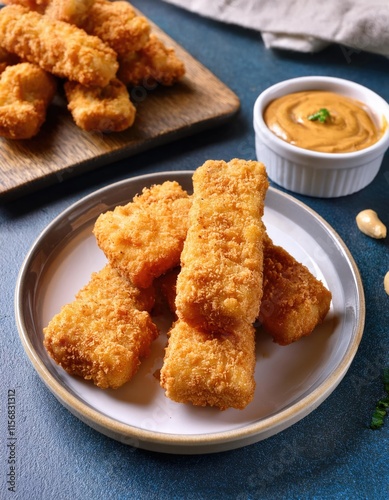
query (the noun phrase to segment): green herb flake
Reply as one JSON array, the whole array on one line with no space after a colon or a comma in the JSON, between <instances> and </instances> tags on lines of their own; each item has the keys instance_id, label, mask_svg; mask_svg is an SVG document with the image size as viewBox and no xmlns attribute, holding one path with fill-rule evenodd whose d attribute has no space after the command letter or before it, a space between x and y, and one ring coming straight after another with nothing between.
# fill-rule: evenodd
<instances>
[{"instance_id":1,"label":"green herb flake","mask_svg":"<svg viewBox=\"0 0 389 500\"><path fill-rule=\"evenodd\" d=\"M383 372L383 380L384 388L387 396L379 400L376 404L376 406L370 422L370 428L374 430L379 429L384 425L384 420L388 412L389 406L389 368L385 368Z\"/></svg>"},{"instance_id":2,"label":"green herb flake","mask_svg":"<svg viewBox=\"0 0 389 500\"><path fill-rule=\"evenodd\" d=\"M330 112L325 108L321 108L319 111L313 114L308 116L308 120L313 121L318 121L322 123L325 123L330 117Z\"/></svg>"}]
</instances>

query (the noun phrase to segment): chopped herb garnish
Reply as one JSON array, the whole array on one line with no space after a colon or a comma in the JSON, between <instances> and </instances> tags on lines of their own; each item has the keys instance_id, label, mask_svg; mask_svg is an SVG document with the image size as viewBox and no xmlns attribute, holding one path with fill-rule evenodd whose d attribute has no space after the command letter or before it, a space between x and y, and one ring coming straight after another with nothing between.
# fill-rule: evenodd
<instances>
[{"instance_id":1,"label":"chopped herb garnish","mask_svg":"<svg viewBox=\"0 0 389 500\"><path fill-rule=\"evenodd\" d=\"M322 108L317 112L309 116L308 115L308 120L314 121L318 121L322 123L325 123L328 118L330 118L330 113L326 108Z\"/></svg>"},{"instance_id":2,"label":"chopped herb garnish","mask_svg":"<svg viewBox=\"0 0 389 500\"><path fill-rule=\"evenodd\" d=\"M383 372L383 378L384 388L386 393L386 397L384 397L377 402L376 407L373 414L371 419L370 428L374 430L379 429L383 426L385 418L388 412L389 406L389 368L385 368Z\"/></svg>"}]
</instances>

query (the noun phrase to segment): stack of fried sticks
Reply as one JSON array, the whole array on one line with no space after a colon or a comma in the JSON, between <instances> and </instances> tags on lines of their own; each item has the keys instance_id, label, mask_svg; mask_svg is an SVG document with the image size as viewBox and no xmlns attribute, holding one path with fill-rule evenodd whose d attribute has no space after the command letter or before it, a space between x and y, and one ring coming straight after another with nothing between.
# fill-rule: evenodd
<instances>
[{"instance_id":1,"label":"stack of fried sticks","mask_svg":"<svg viewBox=\"0 0 389 500\"><path fill-rule=\"evenodd\" d=\"M128 87L154 82L164 85L172 85L184 75L185 67L172 48L168 48L152 31L150 24L145 17L139 15L127 1L87 0L81 2L74 0L6 0L7 5L0 12L0 129L0 135L10 139L27 139L36 135L45 120L47 108L54 96L59 82L63 84L68 107L76 124L83 130L109 132L126 130L135 122L136 109L130 99Z\"/></svg>"},{"instance_id":2,"label":"stack of fried sticks","mask_svg":"<svg viewBox=\"0 0 389 500\"><path fill-rule=\"evenodd\" d=\"M160 383L168 397L174 401L196 405L243 409L253 400L255 388L254 374L256 361L254 324L258 321L279 345L287 345L311 334L327 315L331 301L331 293L304 265L298 262L281 247L274 245L267 233L262 218L268 182L265 167L257 162L234 159L229 162L209 160L196 170L193 176L193 195L189 195L177 182L169 181L146 188L129 203L101 214L96 221L93 230L97 243L107 257L108 263L101 271L94 273L90 281L77 295L74 301L64 306L44 330L44 344L51 357L69 373L91 380L101 388L117 388L129 381L136 372L158 332L153 323L153 301L164 295L176 320L168 331L168 343L160 374Z\"/></svg>"}]
</instances>

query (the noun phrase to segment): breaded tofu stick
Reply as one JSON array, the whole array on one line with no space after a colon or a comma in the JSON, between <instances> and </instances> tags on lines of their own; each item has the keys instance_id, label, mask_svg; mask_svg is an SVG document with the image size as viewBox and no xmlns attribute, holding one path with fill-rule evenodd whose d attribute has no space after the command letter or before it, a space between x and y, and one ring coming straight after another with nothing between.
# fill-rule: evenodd
<instances>
[{"instance_id":1,"label":"breaded tofu stick","mask_svg":"<svg viewBox=\"0 0 389 500\"><path fill-rule=\"evenodd\" d=\"M329 310L331 302L331 294L321 282L315 278L307 268L281 247L274 245L270 238L266 235L264 245L264 267L263 274L264 286L259 320L266 332L273 336L275 342L281 345L287 345L311 334L314 330L325 318ZM172 313L176 314L175 302L177 277L180 271L178 267L158 279L158 290L164 297Z\"/></svg>"},{"instance_id":2,"label":"breaded tofu stick","mask_svg":"<svg viewBox=\"0 0 389 500\"><path fill-rule=\"evenodd\" d=\"M181 271L177 280L177 290L176 305L178 317L194 327L213 332L232 332L243 323L252 324L258 316L262 293L263 249L264 227L262 221L265 196L268 186L268 181L264 165L257 162L234 159L227 163L223 161L208 161L193 174L193 184L194 192L189 217L189 227L181 258Z\"/></svg>"},{"instance_id":3,"label":"breaded tofu stick","mask_svg":"<svg viewBox=\"0 0 389 500\"><path fill-rule=\"evenodd\" d=\"M126 1L121 1L95 0L90 8L85 22L82 27L88 34L97 36L111 47L120 55L124 55L128 52L136 51L142 48L148 40L150 32L150 25L146 18L137 14L133 7Z\"/></svg>"},{"instance_id":4,"label":"breaded tofu stick","mask_svg":"<svg viewBox=\"0 0 389 500\"><path fill-rule=\"evenodd\" d=\"M158 332L147 311L139 309L152 307L153 299L150 290L141 291L135 288L108 265L99 272L93 274L89 282L77 295L73 302L63 307L59 313L55 315L44 330L44 345L51 357L70 374L79 376L92 381L100 388L117 388L130 380L137 371L142 358L149 354L151 342L157 337Z\"/></svg>"},{"instance_id":5,"label":"breaded tofu stick","mask_svg":"<svg viewBox=\"0 0 389 500\"><path fill-rule=\"evenodd\" d=\"M179 264L182 249L188 226L188 215L190 204L190 199L186 191L176 182L167 181L160 185L155 185L148 189L143 189L142 194L134 197L133 201L124 206L120 206L99 216L94 227L94 232L99 246L103 251L110 263L135 285L142 288L148 288L154 279Z\"/></svg>"},{"instance_id":6,"label":"breaded tofu stick","mask_svg":"<svg viewBox=\"0 0 389 500\"><path fill-rule=\"evenodd\" d=\"M80 27L84 24L89 14L90 9L95 0L45 0L49 3L43 13L50 18L66 22L74 25Z\"/></svg>"},{"instance_id":7,"label":"breaded tofu stick","mask_svg":"<svg viewBox=\"0 0 389 500\"><path fill-rule=\"evenodd\" d=\"M128 52L124 55L118 56L119 66L117 77L127 85L135 86L145 84L149 85L156 82L162 85L168 86L172 85L185 75L185 68L184 64L177 56L173 48L167 47L155 34L151 34L149 39L143 48L136 52Z\"/></svg>"},{"instance_id":8,"label":"breaded tofu stick","mask_svg":"<svg viewBox=\"0 0 389 500\"><path fill-rule=\"evenodd\" d=\"M41 13L52 19L63 21L79 27L85 22L89 10L95 0L4 0L4 3L8 5L19 5L25 7L29 10Z\"/></svg>"},{"instance_id":9,"label":"breaded tofu stick","mask_svg":"<svg viewBox=\"0 0 389 500\"><path fill-rule=\"evenodd\" d=\"M9 5L0 10L0 45L7 50L57 76L81 83L87 86L97 86L104 87L115 77L118 67L116 53L107 45L98 38L86 34L83 30L64 22L54 20L18 5Z\"/></svg>"},{"instance_id":10,"label":"breaded tofu stick","mask_svg":"<svg viewBox=\"0 0 389 500\"><path fill-rule=\"evenodd\" d=\"M229 408L243 409L253 400L255 386L254 374L255 364L255 331L252 326L244 323L236 330L228 334L211 334L192 327L183 321L178 320L170 330L168 345L160 375L161 386L165 389L167 397L179 403L191 403L198 406L215 406L222 410Z\"/></svg>"},{"instance_id":11,"label":"breaded tofu stick","mask_svg":"<svg viewBox=\"0 0 389 500\"><path fill-rule=\"evenodd\" d=\"M68 101L68 107L77 126L87 131L117 132L125 130L134 124L136 109L132 103L126 86L122 82L115 78L105 87L86 87L76 82L66 82L64 86L65 93Z\"/></svg>"},{"instance_id":12,"label":"breaded tofu stick","mask_svg":"<svg viewBox=\"0 0 389 500\"><path fill-rule=\"evenodd\" d=\"M44 12L51 0L3 0L2 4L3 3L7 5L20 5L32 11L35 11L43 14Z\"/></svg>"},{"instance_id":13,"label":"breaded tofu stick","mask_svg":"<svg viewBox=\"0 0 389 500\"><path fill-rule=\"evenodd\" d=\"M329 310L332 296L322 282L316 279L304 265L298 262L282 247L274 245L268 235L265 239L264 255L263 295L259 319L266 331L271 334L275 342L281 345L288 345L311 333L317 325L323 321Z\"/></svg>"},{"instance_id":14,"label":"breaded tofu stick","mask_svg":"<svg viewBox=\"0 0 389 500\"><path fill-rule=\"evenodd\" d=\"M264 239L263 286L263 294L261 302L260 319L265 330L271 334L276 342L282 345L286 345L312 333L316 326L322 322L329 311L331 300L331 294L321 281L317 280L307 268L281 247L274 244L266 233ZM165 298L172 313L176 315L176 282L181 268L177 267L169 271L158 279L158 288Z\"/></svg>"},{"instance_id":15,"label":"breaded tofu stick","mask_svg":"<svg viewBox=\"0 0 389 500\"><path fill-rule=\"evenodd\" d=\"M35 65L28 63L21 63L7 67L1 75L0 80L0 136L10 139L29 139L37 134L45 120L47 108L54 96L57 86L56 79L52 76Z\"/></svg>"}]
</instances>

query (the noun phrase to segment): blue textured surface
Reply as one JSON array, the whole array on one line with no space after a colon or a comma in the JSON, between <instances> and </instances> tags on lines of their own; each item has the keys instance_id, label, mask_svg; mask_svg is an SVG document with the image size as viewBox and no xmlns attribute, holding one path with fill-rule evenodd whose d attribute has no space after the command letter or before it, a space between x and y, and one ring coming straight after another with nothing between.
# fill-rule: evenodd
<instances>
[{"instance_id":1,"label":"blue textured surface","mask_svg":"<svg viewBox=\"0 0 389 500\"><path fill-rule=\"evenodd\" d=\"M267 51L257 33L207 20L155 0L133 1L145 13L237 93L242 103L241 111L233 121L216 129L170 144L73 179L0 207L0 257L1 271L0 294L1 359L0 426L0 498L37 499L201 499L205 498L264 499L284 498L293 499L383 499L389 497L389 469L388 450L389 422L379 431L369 430L368 424L377 399L382 396L381 372L389 363L389 299L382 286L383 275L389 270L388 241L376 241L362 235L355 226L354 217L363 208L374 208L389 227L389 158L387 154L378 176L370 186L355 195L334 200L298 197L319 213L335 228L349 248L361 272L367 303L365 332L358 353L347 374L333 394L316 410L292 427L269 439L235 451L199 456L173 456L143 451L120 444L94 431L69 413L43 385L22 348L14 321L13 294L18 271L29 248L38 235L53 218L75 201L103 186L128 177L156 171L194 169L209 158L228 159L234 157L255 158L252 126L252 108L257 95L265 88L278 81L301 75L327 75L347 78L366 85L389 101L388 59L369 54L350 52L336 45L315 55L307 55ZM8 389L16 389L16 494L7 491L7 480L9 448L6 411Z\"/></svg>"}]
</instances>

